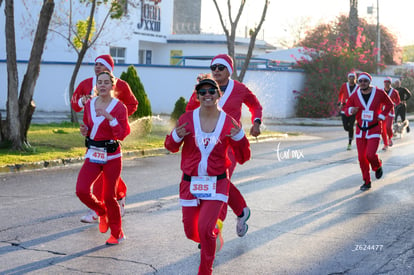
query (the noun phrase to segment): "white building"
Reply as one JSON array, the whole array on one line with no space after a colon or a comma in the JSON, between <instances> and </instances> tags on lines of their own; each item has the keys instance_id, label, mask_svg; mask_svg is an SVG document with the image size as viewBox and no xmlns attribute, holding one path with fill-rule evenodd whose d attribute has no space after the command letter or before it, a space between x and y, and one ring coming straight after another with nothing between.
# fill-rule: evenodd
<instances>
[{"instance_id":1,"label":"white building","mask_svg":"<svg viewBox=\"0 0 414 275\"><path fill-rule=\"evenodd\" d=\"M93 63L97 55L109 53L113 56L116 63L114 73L117 77L131 64L136 67L152 105L153 113L172 113L176 99L181 96L188 98L191 93L197 74L201 72L207 72L210 59L217 54L228 52L225 35L200 34L201 0L138 0L135 7L131 0L126 7L126 16L119 20L111 20L107 21L99 39L87 52L77 78L76 85L84 79L93 75ZM90 9L75 0L71 9L67 0L55 0L55 10L43 56L39 78L33 95L37 106L36 111L56 112L70 110L68 86L77 57L75 50L68 43L68 29L69 11L74 10L73 22L87 18ZM39 14L43 0L23 0L15 2L15 26L19 79L21 83L29 57ZM303 78L295 71L293 85L280 87L276 92L284 95L266 95L266 99L273 98L278 99L287 97L287 101L274 110L272 102L266 102L270 105L265 116L284 117L293 115L293 95L290 90L299 89L302 84L296 77ZM0 110L5 110L7 94L7 75L5 38L3 34L0 38ZM256 74L263 82L263 77L267 76L266 94L270 93L268 88L277 86L270 84L281 76L268 71L264 74L247 71L245 83L250 83L258 90L254 90L259 98L264 86L256 83ZM242 57L247 53L249 38L237 38L235 45L236 56ZM95 21L97 33L109 9L102 3L97 9ZM276 48L258 39L252 56L260 55ZM5 14L0 12L0 29L5 29ZM166 97L164 83L170 83ZM181 55L187 58L174 58ZM193 57L206 57L202 59Z\"/></svg>"}]
</instances>

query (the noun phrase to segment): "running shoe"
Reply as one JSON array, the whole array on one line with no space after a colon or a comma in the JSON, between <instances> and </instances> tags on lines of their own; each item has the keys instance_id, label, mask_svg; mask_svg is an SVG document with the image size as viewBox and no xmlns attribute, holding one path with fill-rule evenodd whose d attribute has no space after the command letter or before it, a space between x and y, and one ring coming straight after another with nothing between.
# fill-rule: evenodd
<instances>
[{"instance_id":1,"label":"running shoe","mask_svg":"<svg viewBox=\"0 0 414 275\"><path fill-rule=\"evenodd\" d=\"M86 215L82 216L80 220L81 222L88 223L98 223L99 221L98 216L94 210L89 209Z\"/></svg>"},{"instance_id":2,"label":"running shoe","mask_svg":"<svg viewBox=\"0 0 414 275\"><path fill-rule=\"evenodd\" d=\"M246 234L248 230L248 225L246 224L247 220L250 218L250 210L247 206L243 209L242 216L237 217L236 231L238 236L241 237L242 237Z\"/></svg>"},{"instance_id":3,"label":"running shoe","mask_svg":"<svg viewBox=\"0 0 414 275\"><path fill-rule=\"evenodd\" d=\"M381 149L384 151L387 151L388 150L388 146L384 145L385 146Z\"/></svg>"},{"instance_id":4,"label":"running shoe","mask_svg":"<svg viewBox=\"0 0 414 275\"><path fill-rule=\"evenodd\" d=\"M223 221L220 219L218 219L216 225L215 230L214 228L214 233L215 233L217 237L216 240L216 252L219 252L221 250L224 243L224 241L222 235Z\"/></svg>"},{"instance_id":5,"label":"running shoe","mask_svg":"<svg viewBox=\"0 0 414 275\"><path fill-rule=\"evenodd\" d=\"M389 147L392 147L393 146L393 142L391 138L389 141Z\"/></svg>"},{"instance_id":6,"label":"running shoe","mask_svg":"<svg viewBox=\"0 0 414 275\"><path fill-rule=\"evenodd\" d=\"M107 215L104 215L99 217L99 231L102 233L106 233L108 230L108 219Z\"/></svg>"},{"instance_id":7,"label":"running shoe","mask_svg":"<svg viewBox=\"0 0 414 275\"><path fill-rule=\"evenodd\" d=\"M369 190L371 187L371 182L367 182L369 183L364 183L364 184L360 186L360 190L363 191Z\"/></svg>"},{"instance_id":8,"label":"running shoe","mask_svg":"<svg viewBox=\"0 0 414 275\"><path fill-rule=\"evenodd\" d=\"M351 144L348 144L347 149L347 150L351 150L352 148Z\"/></svg>"},{"instance_id":9,"label":"running shoe","mask_svg":"<svg viewBox=\"0 0 414 275\"><path fill-rule=\"evenodd\" d=\"M121 217L123 217L125 213L125 197L121 198L123 199L118 200L118 203L120 207L120 211Z\"/></svg>"},{"instance_id":10,"label":"running shoe","mask_svg":"<svg viewBox=\"0 0 414 275\"><path fill-rule=\"evenodd\" d=\"M375 176L378 180L379 179L381 178L383 174L383 170L382 167L379 167L375 172Z\"/></svg>"},{"instance_id":11,"label":"running shoe","mask_svg":"<svg viewBox=\"0 0 414 275\"><path fill-rule=\"evenodd\" d=\"M126 238L122 230L121 231L119 238L116 238L111 234L110 238L106 241L106 244L109 245L116 245L120 243L121 242L126 239Z\"/></svg>"}]
</instances>

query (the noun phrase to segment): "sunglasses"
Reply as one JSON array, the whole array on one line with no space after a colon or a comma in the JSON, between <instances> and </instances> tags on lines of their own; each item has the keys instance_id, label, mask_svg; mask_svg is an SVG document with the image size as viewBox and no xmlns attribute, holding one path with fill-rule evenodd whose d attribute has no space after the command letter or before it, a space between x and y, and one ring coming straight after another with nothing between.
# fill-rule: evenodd
<instances>
[{"instance_id":1,"label":"sunglasses","mask_svg":"<svg viewBox=\"0 0 414 275\"><path fill-rule=\"evenodd\" d=\"M219 71L223 71L226 67L225 65L219 64L215 64L210 66L211 71L214 71L218 68Z\"/></svg>"},{"instance_id":2,"label":"sunglasses","mask_svg":"<svg viewBox=\"0 0 414 275\"><path fill-rule=\"evenodd\" d=\"M366 79L362 79L357 81L360 83L365 83L370 81Z\"/></svg>"},{"instance_id":3,"label":"sunglasses","mask_svg":"<svg viewBox=\"0 0 414 275\"><path fill-rule=\"evenodd\" d=\"M208 88L210 89L202 89L198 90L198 94L201 96L205 96L207 93L207 91L210 95L214 95L216 93L217 89L213 88Z\"/></svg>"}]
</instances>

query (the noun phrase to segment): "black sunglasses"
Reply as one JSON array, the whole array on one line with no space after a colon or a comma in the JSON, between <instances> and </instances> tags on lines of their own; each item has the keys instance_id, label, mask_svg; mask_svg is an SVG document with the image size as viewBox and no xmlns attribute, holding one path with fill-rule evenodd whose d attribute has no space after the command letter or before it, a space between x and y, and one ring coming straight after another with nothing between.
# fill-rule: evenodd
<instances>
[{"instance_id":1,"label":"black sunglasses","mask_svg":"<svg viewBox=\"0 0 414 275\"><path fill-rule=\"evenodd\" d=\"M219 64L215 64L210 66L211 71L214 71L218 68L219 71L223 71L226 67L225 65Z\"/></svg>"},{"instance_id":2,"label":"black sunglasses","mask_svg":"<svg viewBox=\"0 0 414 275\"><path fill-rule=\"evenodd\" d=\"M211 95L214 95L216 93L217 89L213 88L208 88L210 89L199 89L197 93L202 96L204 96L208 93L207 92Z\"/></svg>"},{"instance_id":3,"label":"black sunglasses","mask_svg":"<svg viewBox=\"0 0 414 275\"><path fill-rule=\"evenodd\" d=\"M365 79L361 79L357 81L360 83L370 82L368 81L370 80Z\"/></svg>"}]
</instances>

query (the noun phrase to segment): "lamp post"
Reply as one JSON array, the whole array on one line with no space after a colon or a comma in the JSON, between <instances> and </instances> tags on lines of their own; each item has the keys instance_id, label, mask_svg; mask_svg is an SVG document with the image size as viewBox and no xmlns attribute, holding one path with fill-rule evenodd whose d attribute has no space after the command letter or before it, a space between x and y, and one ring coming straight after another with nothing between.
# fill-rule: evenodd
<instances>
[{"instance_id":1,"label":"lamp post","mask_svg":"<svg viewBox=\"0 0 414 275\"><path fill-rule=\"evenodd\" d=\"M380 32L379 13L379 0L377 0L376 10L377 12L377 44L376 42L377 50L377 73L381 72L380 71L380 69L379 65L381 61L381 36ZM374 7L372 6L367 8L367 13L369 14L373 14L373 11Z\"/></svg>"}]
</instances>

